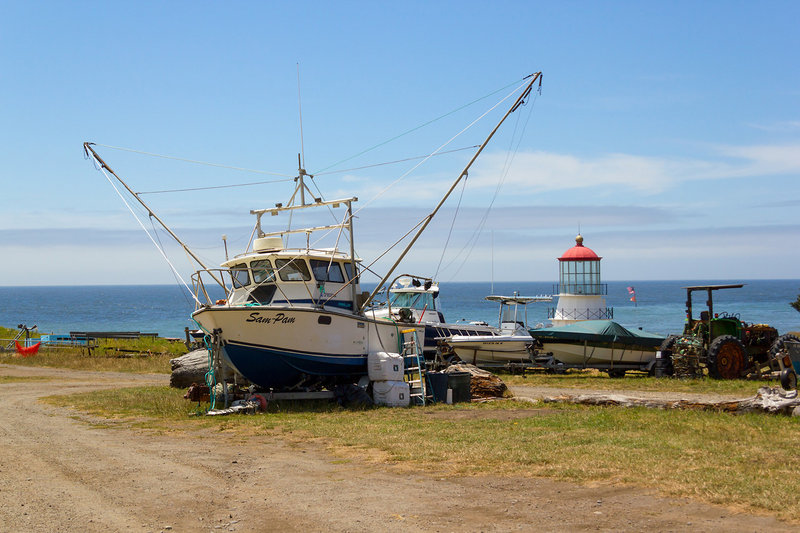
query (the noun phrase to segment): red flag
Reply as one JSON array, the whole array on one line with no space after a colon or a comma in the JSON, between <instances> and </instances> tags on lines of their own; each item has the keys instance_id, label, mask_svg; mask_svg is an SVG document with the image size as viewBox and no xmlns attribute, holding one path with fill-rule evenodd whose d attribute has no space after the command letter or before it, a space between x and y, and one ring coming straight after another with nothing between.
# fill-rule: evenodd
<instances>
[{"instance_id":1,"label":"red flag","mask_svg":"<svg viewBox=\"0 0 800 533\"><path fill-rule=\"evenodd\" d=\"M630 286L626 288L631 296L630 301L631 301L635 303L636 301L636 296L634 287Z\"/></svg>"}]
</instances>

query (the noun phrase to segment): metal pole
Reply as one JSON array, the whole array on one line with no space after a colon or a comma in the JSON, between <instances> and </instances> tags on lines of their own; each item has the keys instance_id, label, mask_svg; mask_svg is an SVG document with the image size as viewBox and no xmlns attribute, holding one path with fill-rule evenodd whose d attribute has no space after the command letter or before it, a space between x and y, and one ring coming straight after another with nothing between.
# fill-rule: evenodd
<instances>
[{"instance_id":1,"label":"metal pole","mask_svg":"<svg viewBox=\"0 0 800 533\"><path fill-rule=\"evenodd\" d=\"M417 240L441 207L459 183L467 174L469 169L505 120L522 102L529 93L533 85L541 76L541 72L537 72L533 76L531 81L525 88L517 99L490 133L467 164L444 196L431 213L427 216L425 221L384 277L361 306L361 310L363 311L397 267Z\"/></svg>"},{"instance_id":2,"label":"metal pole","mask_svg":"<svg viewBox=\"0 0 800 533\"><path fill-rule=\"evenodd\" d=\"M204 270L210 270L189 248L141 199L113 170L104 161L91 146L92 143L84 142L84 148L86 153L91 152L92 156L100 165L111 173L125 188L148 212L149 216L154 218L169 234ZM223 284L213 273L209 271L209 275L219 283Z\"/></svg>"},{"instance_id":3,"label":"metal pole","mask_svg":"<svg viewBox=\"0 0 800 533\"><path fill-rule=\"evenodd\" d=\"M357 277L357 268L354 249L354 235L353 230L352 209L351 200L346 202L347 206L347 213L349 232L351 262L352 268L352 274ZM354 312L358 311L358 297L355 280L351 279L349 281L351 285L351 294L353 305L353 310Z\"/></svg>"}]
</instances>

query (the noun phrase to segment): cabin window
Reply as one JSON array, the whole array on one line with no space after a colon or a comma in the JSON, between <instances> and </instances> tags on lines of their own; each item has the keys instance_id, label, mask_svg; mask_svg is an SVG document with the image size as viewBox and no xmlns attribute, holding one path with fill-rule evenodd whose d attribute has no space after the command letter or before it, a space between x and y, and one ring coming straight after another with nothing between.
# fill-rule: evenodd
<instances>
[{"instance_id":1,"label":"cabin window","mask_svg":"<svg viewBox=\"0 0 800 533\"><path fill-rule=\"evenodd\" d=\"M254 283L259 284L265 282L275 282L275 277L274 272L271 264L269 260L257 260L251 262L251 266Z\"/></svg>"},{"instance_id":2,"label":"cabin window","mask_svg":"<svg viewBox=\"0 0 800 533\"><path fill-rule=\"evenodd\" d=\"M326 281L338 283L344 283L344 277L339 263L312 259L310 262L313 273L317 281Z\"/></svg>"},{"instance_id":3,"label":"cabin window","mask_svg":"<svg viewBox=\"0 0 800 533\"><path fill-rule=\"evenodd\" d=\"M250 292L248 298L248 302L258 303L264 305L270 303L276 291L276 286L271 283L267 284L255 286Z\"/></svg>"},{"instance_id":4,"label":"cabin window","mask_svg":"<svg viewBox=\"0 0 800 533\"><path fill-rule=\"evenodd\" d=\"M249 284L249 273L246 264L242 263L234 266L231 270L232 281L235 288L240 288L245 286Z\"/></svg>"},{"instance_id":5,"label":"cabin window","mask_svg":"<svg viewBox=\"0 0 800 533\"><path fill-rule=\"evenodd\" d=\"M348 279L353 280L354 278L353 268L353 264L350 262L345 262L344 265L345 269ZM355 275L357 278L358 274L358 270L356 267L356 271ZM359 279L355 279L355 283L359 283Z\"/></svg>"},{"instance_id":6,"label":"cabin window","mask_svg":"<svg viewBox=\"0 0 800 533\"><path fill-rule=\"evenodd\" d=\"M300 259L276 259L275 264L282 281L309 281L311 278L308 268L304 260Z\"/></svg>"},{"instance_id":7,"label":"cabin window","mask_svg":"<svg viewBox=\"0 0 800 533\"><path fill-rule=\"evenodd\" d=\"M396 293L390 293L390 299L392 307L416 309L421 310L434 310L435 308L433 294L429 293L415 292L411 293L407 292L398 292Z\"/></svg>"}]
</instances>

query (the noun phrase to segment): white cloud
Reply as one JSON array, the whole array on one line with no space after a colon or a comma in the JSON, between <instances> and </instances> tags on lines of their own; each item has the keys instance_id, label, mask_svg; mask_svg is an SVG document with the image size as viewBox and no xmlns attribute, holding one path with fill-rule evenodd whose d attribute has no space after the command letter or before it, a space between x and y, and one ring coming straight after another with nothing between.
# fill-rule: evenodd
<instances>
[{"instance_id":1,"label":"white cloud","mask_svg":"<svg viewBox=\"0 0 800 533\"><path fill-rule=\"evenodd\" d=\"M800 144L786 144L782 145L727 146L722 146L717 148L718 153L733 158L739 159L743 162L739 168L735 169L735 175L745 177L767 175L782 175L800 172Z\"/></svg>"},{"instance_id":2,"label":"white cloud","mask_svg":"<svg viewBox=\"0 0 800 533\"><path fill-rule=\"evenodd\" d=\"M753 128L764 131L781 133L794 132L800 130L800 121L782 121L766 124L757 124L751 123L747 125Z\"/></svg>"},{"instance_id":3,"label":"white cloud","mask_svg":"<svg viewBox=\"0 0 800 533\"><path fill-rule=\"evenodd\" d=\"M613 186L653 195L663 192L680 183L692 181L782 175L800 172L800 143L779 145L719 146L705 159L650 157L622 153L583 158L577 156L539 151L521 152L516 155L505 179L505 188L525 193ZM505 167L507 154L496 152L485 156L470 178L470 187L494 188Z\"/></svg>"}]
</instances>

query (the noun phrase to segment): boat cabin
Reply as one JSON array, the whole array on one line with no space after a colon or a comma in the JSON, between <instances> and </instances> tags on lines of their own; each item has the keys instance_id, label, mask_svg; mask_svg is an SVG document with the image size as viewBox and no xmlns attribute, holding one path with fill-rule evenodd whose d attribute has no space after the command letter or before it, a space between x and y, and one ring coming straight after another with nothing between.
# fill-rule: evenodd
<instances>
[{"instance_id":1,"label":"boat cabin","mask_svg":"<svg viewBox=\"0 0 800 533\"><path fill-rule=\"evenodd\" d=\"M399 313L402 319L409 322L428 324L437 324L446 322L443 315L439 310L437 304L439 293L439 287L427 279L423 284L416 278L405 277L397 280L389 290L388 307L395 313Z\"/></svg>"},{"instance_id":2,"label":"boat cabin","mask_svg":"<svg viewBox=\"0 0 800 533\"><path fill-rule=\"evenodd\" d=\"M333 249L284 249L278 244L280 238L267 243L256 243L256 251L240 255L221 264L229 273L231 285L225 304L232 306L249 305L285 305L316 308L329 307L354 311L352 292L347 284L352 280L358 286L358 270L348 256Z\"/></svg>"},{"instance_id":3,"label":"boat cabin","mask_svg":"<svg viewBox=\"0 0 800 533\"><path fill-rule=\"evenodd\" d=\"M516 332L527 332L527 304L533 302L547 302L552 301L552 296L540 296L528 297L515 295L513 296L504 296L492 295L484 297L487 300L500 303L499 326L502 334L513 334Z\"/></svg>"}]
</instances>

